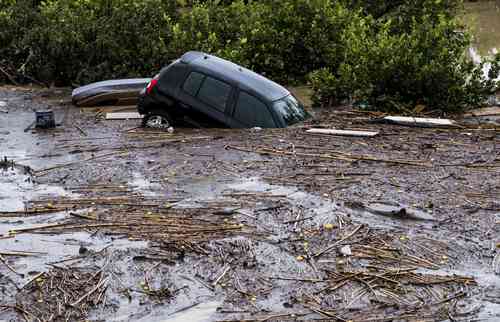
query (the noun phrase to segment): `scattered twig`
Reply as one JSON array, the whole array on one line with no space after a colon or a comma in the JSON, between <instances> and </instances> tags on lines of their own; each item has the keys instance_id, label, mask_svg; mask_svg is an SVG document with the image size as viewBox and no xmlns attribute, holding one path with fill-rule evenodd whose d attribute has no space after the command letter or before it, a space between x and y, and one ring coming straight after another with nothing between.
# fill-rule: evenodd
<instances>
[{"instance_id":1,"label":"scattered twig","mask_svg":"<svg viewBox=\"0 0 500 322\"><path fill-rule=\"evenodd\" d=\"M24 276L24 275L16 271L13 267L9 265L6 259L1 255L0 256L0 260L8 269L14 273L19 276Z\"/></svg>"},{"instance_id":2,"label":"scattered twig","mask_svg":"<svg viewBox=\"0 0 500 322\"><path fill-rule=\"evenodd\" d=\"M318 257L334 248L343 242L350 238L358 232L363 226L363 224L361 224L355 228L352 232L340 240L333 244L319 251L315 254L314 253L314 257Z\"/></svg>"}]
</instances>

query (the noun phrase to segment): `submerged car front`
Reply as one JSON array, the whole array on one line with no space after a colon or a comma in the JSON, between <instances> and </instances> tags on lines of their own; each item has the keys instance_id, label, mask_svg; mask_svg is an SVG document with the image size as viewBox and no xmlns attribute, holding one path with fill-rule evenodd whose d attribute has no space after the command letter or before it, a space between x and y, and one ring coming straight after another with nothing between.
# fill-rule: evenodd
<instances>
[{"instance_id":1,"label":"submerged car front","mask_svg":"<svg viewBox=\"0 0 500 322\"><path fill-rule=\"evenodd\" d=\"M273 102L272 107L278 117L284 126L287 127L303 121L311 116L306 110L303 104L294 96L291 94Z\"/></svg>"}]
</instances>

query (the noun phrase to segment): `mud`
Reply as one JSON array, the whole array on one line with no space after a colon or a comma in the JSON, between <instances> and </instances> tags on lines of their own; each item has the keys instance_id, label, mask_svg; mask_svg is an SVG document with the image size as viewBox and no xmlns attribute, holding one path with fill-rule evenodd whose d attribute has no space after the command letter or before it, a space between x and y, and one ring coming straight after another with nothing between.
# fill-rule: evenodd
<instances>
[{"instance_id":1,"label":"mud","mask_svg":"<svg viewBox=\"0 0 500 322\"><path fill-rule=\"evenodd\" d=\"M276 130L177 129L174 134L140 130L138 120L104 121L98 109L80 109L70 105L68 90L3 87L0 91L0 101L7 102L8 113L0 113L0 155L15 161L17 167L0 170L0 252L14 272L0 262L0 320L21 320L22 316L16 305L30 311L29 304L19 302L15 297L34 276L60 266L68 269L89 268L100 270L109 278L103 301L88 310L88 321L151 321L310 320L317 319L378 321L382 318L401 321L468 321L472 319L495 321L499 320L500 262L498 253L500 209L500 156L498 127L467 125L460 129L419 129L369 123L370 114L346 110L325 114L319 110L314 126L378 130L382 135L371 139L309 135L301 127ZM45 208L57 207L61 200L82 200L86 198L115 198L125 196L148 203L153 201L177 215L199 208L199 219L240 226L241 233L196 244L200 251L183 251L147 237L132 241L126 233L114 234L113 230L94 228L57 232L53 230L8 234L11 230L64 222L87 223L71 214L163 212L161 207L141 210L135 206L89 204L83 207L32 215L21 214L35 204ZM368 275L344 287L335 285L351 272L364 273L377 265L384 277L392 270L417 269L402 282L409 294L397 293ZM52 107L60 124L55 130L24 130L33 120L35 109ZM402 206L424 219L420 220L398 216ZM406 307L412 307L417 316L404 315ZM424 306L413 306L419 297Z\"/></svg>"}]
</instances>

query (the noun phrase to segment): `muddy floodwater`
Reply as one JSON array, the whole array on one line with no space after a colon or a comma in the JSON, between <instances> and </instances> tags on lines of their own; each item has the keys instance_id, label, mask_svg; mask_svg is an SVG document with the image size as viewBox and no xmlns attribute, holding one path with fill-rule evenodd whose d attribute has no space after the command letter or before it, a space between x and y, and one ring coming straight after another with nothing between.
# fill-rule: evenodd
<instances>
[{"instance_id":1,"label":"muddy floodwater","mask_svg":"<svg viewBox=\"0 0 500 322\"><path fill-rule=\"evenodd\" d=\"M500 47L500 1L475 1L475 2L466 2L466 20L472 31L474 36L474 46L478 53L483 56L497 51Z\"/></svg>"},{"instance_id":2,"label":"muddy floodwater","mask_svg":"<svg viewBox=\"0 0 500 322\"><path fill-rule=\"evenodd\" d=\"M0 100L7 110L0 117L0 321L142 321L147 322L208 321L500 321L500 138L498 124L459 118L455 128L419 128L373 123L378 115L354 110L314 111L316 119L293 128L265 130L191 129L176 128L173 134L140 128L140 119L105 121L104 114L112 108L78 108L70 105L69 90L0 86ZM381 132L377 137L362 138L307 134L305 130L311 126ZM34 109L53 108L58 126L51 130L27 128L34 119Z\"/></svg>"}]
</instances>

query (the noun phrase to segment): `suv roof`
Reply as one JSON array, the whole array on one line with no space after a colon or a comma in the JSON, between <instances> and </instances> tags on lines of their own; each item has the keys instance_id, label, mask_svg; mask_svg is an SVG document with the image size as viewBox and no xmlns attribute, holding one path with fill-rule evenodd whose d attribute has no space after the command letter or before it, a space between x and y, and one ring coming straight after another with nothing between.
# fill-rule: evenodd
<instances>
[{"instance_id":1,"label":"suv roof","mask_svg":"<svg viewBox=\"0 0 500 322\"><path fill-rule=\"evenodd\" d=\"M181 58L181 62L198 67L201 71L205 70L210 71L211 74L220 78L237 84L243 90L245 90L258 93L270 101L274 101L290 94L288 90L280 85L250 70L231 62L202 52L191 51L184 54Z\"/></svg>"}]
</instances>

